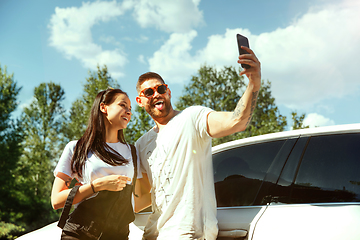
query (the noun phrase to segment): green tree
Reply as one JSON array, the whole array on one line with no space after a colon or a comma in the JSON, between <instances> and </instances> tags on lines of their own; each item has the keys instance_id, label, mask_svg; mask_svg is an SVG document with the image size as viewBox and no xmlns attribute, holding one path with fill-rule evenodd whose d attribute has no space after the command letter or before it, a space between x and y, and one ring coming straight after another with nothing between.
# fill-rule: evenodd
<instances>
[{"instance_id":1,"label":"green tree","mask_svg":"<svg viewBox=\"0 0 360 240\"><path fill-rule=\"evenodd\" d=\"M181 110L189 106L198 105L205 106L217 111L233 111L240 98L246 89L246 84L243 76L239 76L239 69L238 71L233 67L225 67L219 71L214 67L210 67L205 65L200 68L197 75L192 77L189 84L184 88L184 93L176 104L176 109ZM271 96L271 84L268 80L267 82L262 82L262 88L260 89L256 108L255 108L253 116L248 128L243 132L232 134L232 135L217 139L213 139L213 145L214 145L233 140L267 133L283 131L287 123L286 121L286 117L281 115L275 103L275 99Z\"/></svg>"},{"instance_id":2,"label":"green tree","mask_svg":"<svg viewBox=\"0 0 360 240\"><path fill-rule=\"evenodd\" d=\"M180 97L178 102L175 105L178 110L182 110L189 106L198 105L206 106L217 111L233 111L235 107L246 87L246 84L243 76L240 76L234 67L225 67L219 71L215 67L211 67L204 65L198 71L198 76L191 76L190 84L187 84L184 88L184 94Z\"/></svg>"},{"instance_id":3,"label":"green tree","mask_svg":"<svg viewBox=\"0 0 360 240\"><path fill-rule=\"evenodd\" d=\"M138 139L145 133L150 130L151 127L155 125L154 121L152 119L147 113L144 108L142 108L137 105L135 108L135 113L133 113L132 118L130 122L125 130L125 135L126 139L129 143L134 144L136 141Z\"/></svg>"},{"instance_id":4,"label":"green tree","mask_svg":"<svg viewBox=\"0 0 360 240\"><path fill-rule=\"evenodd\" d=\"M292 115L293 124L292 127L293 130L300 129L309 128L309 126L308 125L304 125L303 120L304 122L305 116L305 114L303 114L300 116L298 116L296 111L295 111L291 113Z\"/></svg>"},{"instance_id":5,"label":"green tree","mask_svg":"<svg viewBox=\"0 0 360 240\"><path fill-rule=\"evenodd\" d=\"M4 222L16 222L19 212L17 208L18 202L16 195L16 184L15 172L21 153L21 130L16 120L11 116L18 106L17 97L21 88L17 86L13 74L9 75L7 73L6 66L3 70L0 64L0 160L0 210L0 219L3 225L9 226L10 225ZM15 228L13 229L19 229L14 225L9 224Z\"/></svg>"},{"instance_id":6,"label":"green tree","mask_svg":"<svg viewBox=\"0 0 360 240\"><path fill-rule=\"evenodd\" d=\"M23 212L22 220L30 230L44 225L57 219L56 212L51 208L50 201L50 197L53 180L54 161L59 158L62 150L60 146L62 136L61 131L61 126L64 119L64 110L62 104L64 97L64 91L59 84L51 83L41 83L34 91L34 99L28 107L25 107L21 116L22 127L24 132L24 139L23 143L24 149L19 166L17 170L17 178L19 189L17 198L21 199L22 214Z\"/></svg>"},{"instance_id":7,"label":"green tree","mask_svg":"<svg viewBox=\"0 0 360 240\"><path fill-rule=\"evenodd\" d=\"M67 121L63 124L63 130L66 138L66 142L79 139L85 131L93 102L96 96L100 91L105 90L110 87L114 88L118 88L121 86L109 75L106 65L102 69L97 65L97 72L93 72L89 71L90 77L86 78L86 82L83 87L83 95L79 98L73 102Z\"/></svg>"},{"instance_id":8,"label":"green tree","mask_svg":"<svg viewBox=\"0 0 360 240\"><path fill-rule=\"evenodd\" d=\"M21 235L26 230L22 227L11 223L0 222L0 239L5 239L12 240L17 238L17 236Z\"/></svg>"}]
</instances>

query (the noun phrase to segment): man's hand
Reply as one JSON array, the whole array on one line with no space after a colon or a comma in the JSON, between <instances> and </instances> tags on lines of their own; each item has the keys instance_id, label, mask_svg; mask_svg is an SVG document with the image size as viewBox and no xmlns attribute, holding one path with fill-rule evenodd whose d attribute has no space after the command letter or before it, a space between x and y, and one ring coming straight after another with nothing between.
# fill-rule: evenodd
<instances>
[{"instance_id":1,"label":"man's hand","mask_svg":"<svg viewBox=\"0 0 360 240\"><path fill-rule=\"evenodd\" d=\"M244 74L248 77L249 81L257 87L260 87L261 83L261 66L260 62L253 51L251 49L244 46L240 47L245 50L250 54L243 54L239 56L238 63L241 64L247 64L251 66L250 68L246 69L244 68L242 72L240 72L240 75L244 75Z\"/></svg>"}]
</instances>

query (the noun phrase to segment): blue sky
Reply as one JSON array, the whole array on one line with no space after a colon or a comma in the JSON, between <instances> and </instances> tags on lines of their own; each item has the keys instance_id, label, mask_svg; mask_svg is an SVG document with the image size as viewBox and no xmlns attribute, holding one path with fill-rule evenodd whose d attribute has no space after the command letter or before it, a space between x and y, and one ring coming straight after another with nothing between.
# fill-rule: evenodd
<instances>
[{"instance_id":1,"label":"blue sky","mask_svg":"<svg viewBox=\"0 0 360 240\"><path fill-rule=\"evenodd\" d=\"M272 81L272 93L282 114L287 116L290 125L291 117L290 112L306 113L305 124L312 126L322 126L338 124L359 123L360 113L356 108L360 103L360 79L358 71L360 64L360 2L356 0L335 1L331 0L263 0L253 1L231 0L172 0L79 1L69 0L54 1L42 0L33 1L23 0L0 0L0 63L2 67L7 66L7 73L14 73L14 78L22 88L19 98L19 110L31 102L34 88L43 82L53 82L61 84L65 91L65 108L70 109L71 103L82 95L82 85L88 76L88 70L95 71L97 64L106 64L112 76L129 95L134 108L136 95L135 86L139 74L149 71L158 72L171 87L174 103L182 93L183 87L204 63L219 68L230 65L237 66L236 32L249 37L250 45L262 63L262 79Z\"/></svg>"}]
</instances>

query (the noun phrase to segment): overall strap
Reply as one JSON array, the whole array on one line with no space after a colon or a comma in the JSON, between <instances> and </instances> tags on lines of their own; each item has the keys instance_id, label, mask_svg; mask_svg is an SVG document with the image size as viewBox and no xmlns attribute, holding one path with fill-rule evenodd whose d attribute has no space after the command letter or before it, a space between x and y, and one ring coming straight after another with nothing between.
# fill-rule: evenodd
<instances>
[{"instance_id":1,"label":"overall strap","mask_svg":"<svg viewBox=\"0 0 360 240\"><path fill-rule=\"evenodd\" d=\"M130 144L132 156L134 168L134 174L132 183L133 185L133 192L136 197L138 197L135 193L135 185L137 177L137 158L136 149L134 145Z\"/></svg>"},{"instance_id":2,"label":"overall strap","mask_svg":"<svg viewBox=\"0 0 360 240\"><path fill-rule=\"evenodd\" d=\"M57 226L61 228L61 229L64 227L69 214L73 201L74 198L78 189L79 189L80 185L77 185L72 188L68 196L64 207L61 215Z\"/></svg>"}]
</instances>

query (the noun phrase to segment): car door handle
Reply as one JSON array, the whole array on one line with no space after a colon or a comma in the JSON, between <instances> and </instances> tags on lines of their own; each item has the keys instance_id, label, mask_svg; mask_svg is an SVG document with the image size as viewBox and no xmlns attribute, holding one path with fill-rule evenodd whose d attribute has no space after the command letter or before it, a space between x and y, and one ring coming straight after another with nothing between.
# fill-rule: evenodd
<instances>
[{"instance_id":1,"label":"car door handle","mask_svg":"<svg viewBox=\"0 0 360 240\"><path fill-rule=\"evenodd\" d=\"M247 235L247 231L245 230L236 229L234 230L220 230L218 234L218 237L227 237L236 238L245 237Z\"/></svg>"}]
</instances>

